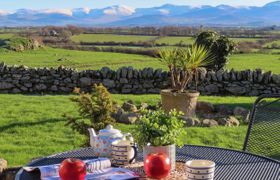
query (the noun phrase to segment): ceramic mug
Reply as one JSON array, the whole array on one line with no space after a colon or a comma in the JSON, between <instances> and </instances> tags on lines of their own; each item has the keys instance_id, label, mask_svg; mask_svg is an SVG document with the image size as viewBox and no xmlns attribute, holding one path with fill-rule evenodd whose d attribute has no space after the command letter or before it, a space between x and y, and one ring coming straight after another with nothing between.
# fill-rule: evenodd
<instances>
[{"instance_id":1,"label":"ceramic mug","mask_svg":"<svg viewBox=\"0 0 280 180\"><path fill-rule=\"evenodd\" d=\"M186 170L188 174L188 179L193 180L213 180L214 176L215 167L215 163L213 161L205 160L191 160L186 162Z\"/></svg>"},{"instance_id":2,"label":"ceramic mug","mask_svg":"<svg viewBox=\"0 0 280 180\"><path fill-rule=\"evenodd\" d=\"M113 165L118 166L122 166L130 164L134 162L137 156L137 148L136 144L132 145L131 144L127 145L118 145L117 143L113 143L112 146L112 153L111 160Z\"/></svg>"}]
</instances>

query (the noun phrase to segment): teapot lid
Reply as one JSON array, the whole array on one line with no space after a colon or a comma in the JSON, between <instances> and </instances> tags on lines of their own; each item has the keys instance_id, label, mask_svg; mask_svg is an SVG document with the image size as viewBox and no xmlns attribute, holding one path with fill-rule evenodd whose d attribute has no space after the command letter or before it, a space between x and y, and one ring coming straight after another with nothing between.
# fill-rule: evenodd
<instances>
[{"instance_id":1,"label":"teapot lid","mask_svg":"<svg viewBox=\"0 0 280 180\"><path fill-rule=\"evenodd\" d=\"M99 132L99 135L107 136L110 135L121 134L121 131L117 129L114 129L112 125L107 125L105 129L101 129Z\"/></svg>"}]
</instances>

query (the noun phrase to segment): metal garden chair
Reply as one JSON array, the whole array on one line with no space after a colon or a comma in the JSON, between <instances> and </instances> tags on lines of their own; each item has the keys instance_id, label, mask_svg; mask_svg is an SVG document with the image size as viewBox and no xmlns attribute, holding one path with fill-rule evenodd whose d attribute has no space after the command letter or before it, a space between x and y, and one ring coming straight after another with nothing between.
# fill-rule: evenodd
<instances>
[{"instance_id":1,"label":"metal garden chair","mask_svg":"<svg viewBox=\"0 0 280 180\"><path fill-rule=\"evenodd\" d=\"M280 94L272 94L270 95L263 95L258 98L254 104L253 109L250 115L250 121L246 137L244 144L243 150L251 153L261 155L275 159L280 160Z\"/></svg>"}]
</instances>

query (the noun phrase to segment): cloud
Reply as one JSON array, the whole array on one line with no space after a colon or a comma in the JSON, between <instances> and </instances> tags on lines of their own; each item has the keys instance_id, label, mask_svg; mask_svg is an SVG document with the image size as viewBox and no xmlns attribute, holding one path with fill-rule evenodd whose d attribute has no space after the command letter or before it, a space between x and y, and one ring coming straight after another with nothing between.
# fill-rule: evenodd
<instances>
[{"instance_id":1,"label":"cloud","mask_svg":"<svg viewBox=\"0 0 280 180\"><path fill-rule=\"evenodd\" d=\"M0 11L0 16L7 15L11 13L12 12L1 10Z\"/></svg>"},{"instance_id":2,"label":"cloud","mask_svg":"<svg viewBox=\"0 0 280 180\"><path fill-rule=\"evenodd\" d=\"M165 9L159 9L159 12L163 15L168 15L170 13L169 10Z\"/></svg>"},{"instance_id":3,"label":"cloud","mask_svg":"<svg viewBox=\"0 0 280 180\"><path fill-rule=\"evenodd\" d=\"M86 14L90 14L88 13L92 10L90 8L86 7L84 8L83 9Z\"/></svg>"},{"instance_id":4,"label":"cloud","mask_svg":"<svg viewBox=\"0 0 280 180\"><path fill-rule=\"evenodd\" d=\"M106 9L104 9L103 13L107 15L116 15L127 16L132 15L135 11L135 9L127 6L122 5L120 6L116 6L110 7Z\"/></svg>"},{"instance_id":5,"label":"cloud","mask_svg":"<svg viewBox=\"0 0 280 180\"><path fill-rule=\"evenodd\" d=\"M91 10L90 8L86 7L82 8L78 8L72 9L72 12L73 14L78 13L82 13L89 14Z\"/></svg>"},{"instance_id":6,"label":"cloud","mask_svg":"<svg viewBox=\"0 0 280 180\"><path fill-rule=\"evenodd\" d=\"M39 12L48 14L55 13L62 14L70 16L74 15L73 14L73 13L71 9L46 9L42 10Z\"/></svg>"}]
</instances>

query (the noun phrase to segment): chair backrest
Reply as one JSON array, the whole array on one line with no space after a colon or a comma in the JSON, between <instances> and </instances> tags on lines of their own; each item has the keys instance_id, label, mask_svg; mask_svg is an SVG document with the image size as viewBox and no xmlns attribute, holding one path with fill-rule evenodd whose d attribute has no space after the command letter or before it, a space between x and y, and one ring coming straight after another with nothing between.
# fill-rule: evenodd
<instances>
[{"instance_id":1,"label":"chair backrest","mask_svg":"<svg viewBox=\"0 0 280 180\"><path fill-rule=\"evenodd\" d=\"M269 157L280 160L280 94L272 94L270 95L263 95L258 98L254 104L253 108L250 115L250 121L246 137L244 144L243 150L252 153Z\"/></svg>"}]
</instances>

